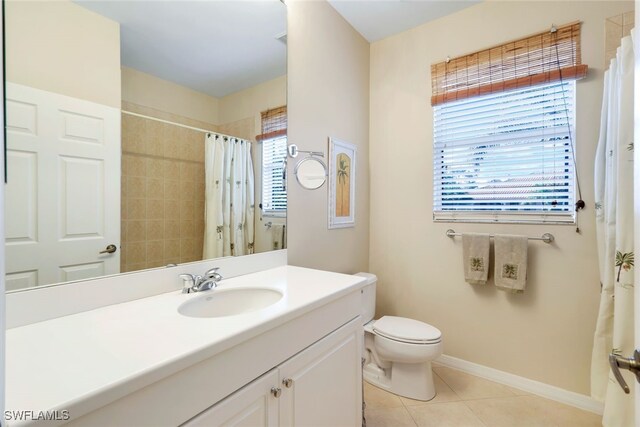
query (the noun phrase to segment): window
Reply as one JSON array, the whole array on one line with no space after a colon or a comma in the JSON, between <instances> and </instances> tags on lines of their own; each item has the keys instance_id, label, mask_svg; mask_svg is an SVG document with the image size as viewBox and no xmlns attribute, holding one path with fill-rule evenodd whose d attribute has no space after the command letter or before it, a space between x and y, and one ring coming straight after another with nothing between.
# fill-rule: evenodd
<instances>
[{"instance_id":1,"label":"window","mask_svg":"<svg viewBox=\"0 0 640 427\"><path fill-rule=\"evenodd\" d=\"M287 202L287 196L284 177L286 164L287 148L287 113L286 106L282 106L261 113L262 134L257 136L257 140L262 144L262 194L261 205L263 216L286 216Z\"/></svg>"},{"instance_id":2,"label":"window","mask_svg":"<svg viewBox=\"0 0 640 427\"><path fill-rule=\"evenodd\" d=\"M287 138L286 137L278 137L262 141L262 210L264 215L271 216L285 215L287 207L287 196L286 189L284 185L284 173L285 161L287 153Z\"/></svg>"},{"instance_id":3,"label":"window","mask_svg":"<svg viewBox=\"0 0 640 427\"><path fill-rule=\"evenodd\" d=\"M555 32L547 32L432 66L432 99L434 119L433 214L435 221L560 223L575 223L575 189L574 146L575 80L587 74L586 66L580 63L579 23L561 27Z\"/></svg>"},{"instance_id":4,"label":"window","mask_svg":"<svg viewBox=\"0 0 640 427\"><path fill-rule=\"evenodd\" d=\"M434 219L447 219L532 220L542 220L540 216L520 215L518 219L508 213L543 214L548 220L573 222L574 202L574 176L572 147L570 137L573 126L575 81L535 86L456 101L434 107Z\"/></svg>"}]
</instances>

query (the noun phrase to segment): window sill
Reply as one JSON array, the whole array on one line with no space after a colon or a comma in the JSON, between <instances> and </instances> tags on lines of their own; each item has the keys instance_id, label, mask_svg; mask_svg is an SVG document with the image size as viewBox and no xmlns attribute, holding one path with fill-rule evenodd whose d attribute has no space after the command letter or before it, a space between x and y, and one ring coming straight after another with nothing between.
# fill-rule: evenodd
<instances>
[{"instance_id":1,"label":"window sill","mask_svg":"<svg viewBox=\"0 0 640 427\"><path fill-rule=\"evenodd\" d=\"M576 212L566 213L503 213L489 212L485 213L475 212L433 212L433 221L437 223L484 223L507 224L550 225L567 225L571 226L576 224Z\"/></svg>"},{"instance_id":2,"label":"window sill","mask_svg":"<svg viewBox=\"0 0 640 427\"><path fill-rule=\"evenodd\" d=\"M262 212L262 217L271 218L286 218L286 212L282 212L276 213L272 212L268 213Z\"/></svg>"}]
</instances>

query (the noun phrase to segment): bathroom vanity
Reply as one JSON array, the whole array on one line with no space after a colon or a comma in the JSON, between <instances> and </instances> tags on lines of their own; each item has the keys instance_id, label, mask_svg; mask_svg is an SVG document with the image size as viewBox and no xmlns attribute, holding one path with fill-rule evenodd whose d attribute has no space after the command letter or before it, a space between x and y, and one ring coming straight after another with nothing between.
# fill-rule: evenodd
<instances>
[{"instance_id":1,"label":"bathroom vanity","mask_svg":"<svg viewBox=\"0 0 640 427\"><path fill-rule=\"evenodd\" d=\"M7 331L7 410L12 411L67 411L71 419L37 423L33 425L108 426L209 426L224 425L233 420L233 425L310 425L355 426L361 423L361 292L363 278L290 266L282 266L225 280L213 291L183 294L178 290L14 328ZM233 297L212 310L205 304L227 295L243 295L242 302L249 308L233 308ZM265 303L259 295L270 292L281 294ZM32 421L9 420L8 425L31 425ZM193 308L201 299L206 309Z\"/></svg>"}]
</instances>

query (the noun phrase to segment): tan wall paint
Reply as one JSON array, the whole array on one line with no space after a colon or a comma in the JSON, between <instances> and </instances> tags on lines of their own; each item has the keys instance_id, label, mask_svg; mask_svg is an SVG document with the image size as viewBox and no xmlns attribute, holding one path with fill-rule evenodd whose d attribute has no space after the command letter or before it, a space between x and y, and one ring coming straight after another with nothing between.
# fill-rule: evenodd
<instances>
[{"instance_id":1,"label":"tan wall paint","mask_svg":"<svg viewBox=\"0 0 640 427\"><path fill-rule=\"evenodd\" d=\"M6 37L6 66L7 80L24 85L98 103L120 109L120 47L119 24L90 11L69 1L26 1L10 0L5 3Z\"/></svg>"},{"instance_id":2,"label":"tan wall paint","mask_svg":"<svg viewBox=\"0 0 640 427\"><path fill-rule=\"evenodd\" d=\"M290 264L349 273L368 269L369 224L369 45L326 1L291 1L288 5L288 139L301 149L327 152L329 136L357 144L356 209L356 228L327 230L327 184L314 191L305 190L297 183L293 174L295 160L290 159L288 167L288 194L289 198L288 217L288 258Z\"/></svg>"},{"instance_id":3,"label":"tan wall paint","mask_svg":"<svg viewBox=\"0 0 640 427\"><path fill-rule=\"evenodd\" d=\"M256 119L256 130L259 131L260 127L260 112L264 111L268 109L286 105L287 85L286 75L284 75L241 91L228 95L220 99L220 105L219 122L222 124L234 122L250 117ZM246 139L254 140L258 132L252 135L242 136Z\"/></svg>"},{"instance_id":4,"label":"tan wall paint","mask_svg":"<svg viewBox=\"0 0 640 427\"><path fill-rule=\"evenodd\" d=\"M607 17L633 9L633 3L608 1L516 2L488 1L374 44L371 48L371 270L379 276L378 313L411 317L433 324L443 332L444 352L449 355L585 394L589 393L591 351L600 292L594 220L593 179L594 150L597 144L603 83L604 22ZM580 216L581 235L572 226L452 224L432 223L432 109L430 105L430 65L439 61L543 30L553 23L562 24L576 20L583 20L583 61L591 66L588 77L577 84L577 116L576 147L579 176L587 208ZM552 245L531 241L529 253L528 285L524 295L512 295L499 291L493 286L470 286L463 281L461 239L452 240L444 235L447 228L465 231L524 234L535 236L551 231L558 240Z\"/></svg>"},{"instance_id":5,"label":"tan wall paint","mask_svg":"<svg viewBox=\"0 0 640 427\"><path fill-rule=\"evenodd\" d=\"M219 99L143 72L122 66L122 100L131 103L195 120L217 125L219 121Z\"/></svg>"}]
</instances>

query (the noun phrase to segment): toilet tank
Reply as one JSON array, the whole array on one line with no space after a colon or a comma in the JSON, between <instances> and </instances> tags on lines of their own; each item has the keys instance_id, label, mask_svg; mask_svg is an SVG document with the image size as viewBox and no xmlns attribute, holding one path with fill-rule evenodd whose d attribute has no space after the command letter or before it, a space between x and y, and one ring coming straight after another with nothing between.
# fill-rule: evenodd
<instances>
[{"instance_id":1,"label":"toilet tank","mask_svg":"<svg viewBox=\"0 0 640 427\"><path fill-rule=\"evenodd\" d=\"M374 319L376 298L376 290L377 276L373 274L364 272L360 272L355 275L366 278L366 284L361 290L361 314L363 325Z\"/></svg>"}]
</instances>

